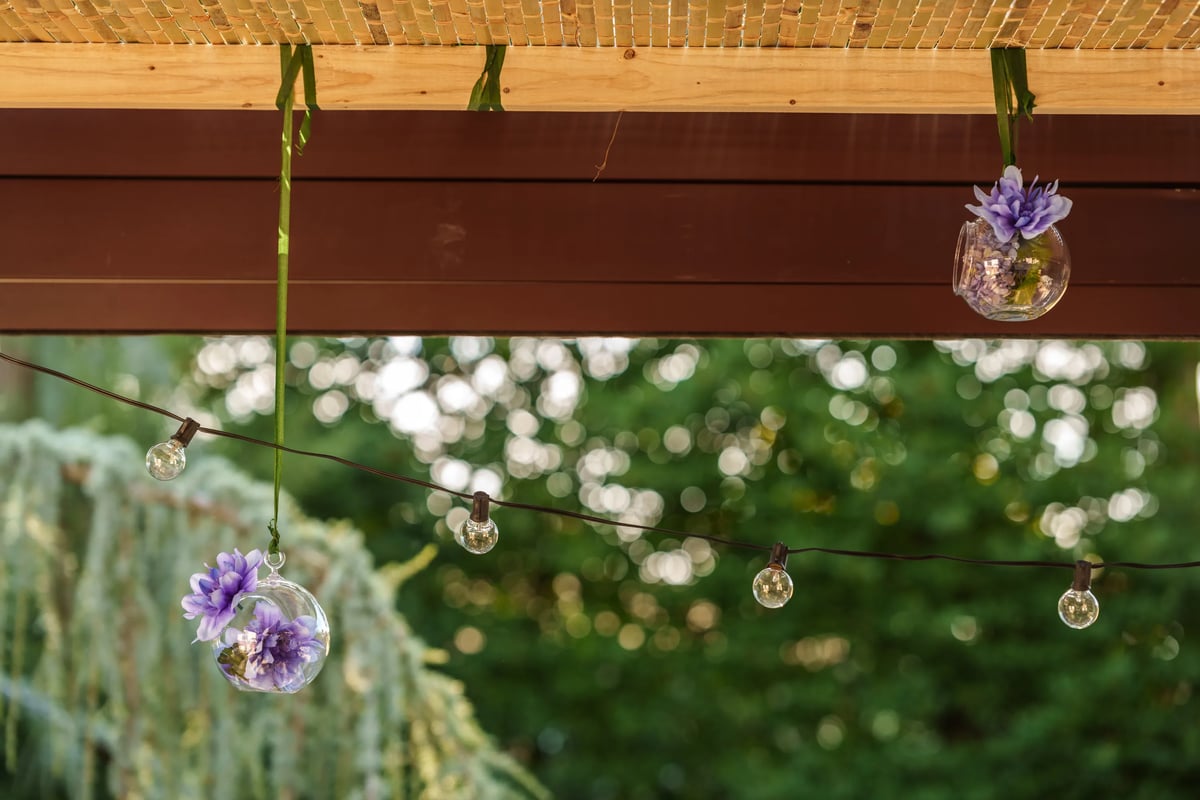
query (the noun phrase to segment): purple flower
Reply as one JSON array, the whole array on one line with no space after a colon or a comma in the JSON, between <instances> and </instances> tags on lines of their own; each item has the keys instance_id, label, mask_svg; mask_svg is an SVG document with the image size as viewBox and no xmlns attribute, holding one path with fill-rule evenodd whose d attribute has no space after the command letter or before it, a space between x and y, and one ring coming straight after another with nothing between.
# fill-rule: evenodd
<instances>
[{"instance_id":1,"label":"purple flower","mask_svg":"<svg viewBox=\"0 0 1200 800\"><path fill-rule=\"evenodd\" d=\"M313 616L302 616L290 621L274 604L259 602L254 608L254 617L242 631L232 628L225 630L224 639L229 654L218 660L227 671L244 680L254 688L267 691L276 689L292 693L305 685L304 665L319 660L325 651L325 644L314 637L318 625Z\"/></svg>"},{"instance_id":2,"label":"purple flower","mask_svg":"<svg viewBox=\"0 0 1200 800\"><path fill-rule=\"evenodd\" d=\"M1018 233L1027 240L1033 239L1067 216L1071 209L1072 201L1057 194L1058 181L1048 186L1037 187L1037 177L1028 189L1024 189L1022 174L1018 167L1010 165L1005 170L1003 176L993 187L989 196L977 186L973 188L980 206L966 205L968 210L987 221L992 227L999 242L1008 243Z\"/></svg>"},{"instance_id":3,"label":"purple flower","mask_svg":"<svg viewBox=\"0 0 1200 800\"><path fill-rule=\"evenodd\" d=\"M236 548L232 555L224 552L217 555L217 567L208 567L209 572L192 574L190 581L193 594L184 597L181 602L187 619L203 616L195 641L207 641L217 638L222 630L236 615L236 607L243 595L253 591L257 585L257 571L263 560L263 554L256 549L243 556Z\"/></svg>"},{"instance_id":4,"label":"purple flower","mask_svg":"<svg viewBox=\"0 0 1200 800\"><path fill-rule=\"evenodd\" d=\"M973 309L982 313L994 310L1008 302L1009 295L1017 285L1016 276L995 258L980 264L966 273L965 279L957 289L957 293L962 296Z\"/></svg>"}]
</instances>

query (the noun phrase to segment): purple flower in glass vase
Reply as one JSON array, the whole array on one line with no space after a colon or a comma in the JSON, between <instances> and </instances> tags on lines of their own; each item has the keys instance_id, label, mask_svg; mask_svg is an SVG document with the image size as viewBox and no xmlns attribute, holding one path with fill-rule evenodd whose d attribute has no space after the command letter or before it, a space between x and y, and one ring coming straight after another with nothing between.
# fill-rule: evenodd
<instances>
[{"instance_id":1,"label":"purple flower in glass vase","mask_svg":"<svg viewBox=\"0 0 1200 800\"><path fill-rule=\"evenodd\" d=\"M187 620L202 616L195 641L209 641L218 637L222 629L237 615L236 606L244 594L254 591L257 585L257 571L263 560L263 554L256 548L245 555L235 548L233 555L223 552L217 555L217 567L208 567L208 573L196 573L191 576L190 583L193 593L183 598L181 602Z\"/></svg>"},{"instance_id":2,"label":"purple flower in glass vase","mask_svg":"<svg viewBox=\"0 0 1200 800\"><path fill-rule=\"evenodd\" d=\"M1023 187L1023 178L1019 167L1010 165L1006 168L1002 177L993 187L990 194L986 194L977 186L973 188L980 206L966 205L967 209L989 223L999 243L1008 243L1018 234L1026 240L1031 240L1046 231L1055 223L1065 218L1071 210L1072 201L1057 194L1058 182L1045 186L1037 187L1037 178L1027 189Z\"/></svg>"},{"instance_id":3,"label":"purple flower in glass vase","mask_svg":"<svg viewBox=\"0 0 1200 800\"><path fill-rule=\"evenodd\" d=\"M293 692L305 685L304 665L318 661L325 651L325 644L314 636L318 625L312 616L300 616L293 620L288 619L279 608L270 603L260 602L254 608L254 617L243 630L227 629L223 638L228 648L219 660L225 670L259 690Z\"/></svg>"}]
</instances>

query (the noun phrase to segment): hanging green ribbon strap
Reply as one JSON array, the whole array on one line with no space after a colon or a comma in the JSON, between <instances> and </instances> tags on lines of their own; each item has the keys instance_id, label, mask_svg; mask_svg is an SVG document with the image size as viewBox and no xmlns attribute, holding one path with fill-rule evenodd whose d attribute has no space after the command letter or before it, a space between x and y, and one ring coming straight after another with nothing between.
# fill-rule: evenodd
<instances>
[{"instance_id":1,"label":"hanging green ribbon strap","mask_svg":"<svg viewBox=\"0 0 1200 800\"><path fill-rule=\"evenodd\" d=\"M1017 125L1022 114L1031 121L1035 103L1035 96L1028 88L1025 50L1021 48L992 48L990 52L996 110L1004 167L1017 164Z\"/></svg>"},{"instance_id":2,"label":"hanging green ribbon strap","mask_svg":"<svg viewBox=\"0 0 1200 800\"><path fill-rule=\"evenodd\" d=\"M307 45L296 46L294 53L290 44L283 44L280 49L281 84L276 98L276 106L283 112L277 257L276 333L275 440L276 445L284 445L284 409L288 280L290 241L291 172L293 143L293 128L292 115L295 92L295 82L299 74L303 73L306 112L300 131L298 149L301 153L311 133L312 112L317 109L315 71L311 47ZM278 527L283 452L276 449L274 464L274 502L273 517L269 525L271 536L268 552L272 555L278 555L279 534Z\"/></svg>"},{"instance_id":3,"label":"hanging green ribbon strap","mask_svg":"<svg viewBox=\"0 0 1200 800\"><path fill-rule=\"evenodd\" d=\"M501 100L502 91L500 79L506 52L506 45L487 45L484 68L471 93L467 109L471 111L503 111Z\"/></svg>"},{"instance_id":4,"label":"hanging green ribbon strap","mask_svg":"<svg viewBox=\"0 0 1200 800\"><path fill-rule=\"evenodd\" d=\"M296 151L302 155L311 133L312 112L318 110L316 89L315 64L311 46L307 45L297 45L293 53L291 45L284 44L280 47L281 69L281 82L276 98L277 109L284 110L286 105L289 113L294 99L295 83L298 76L302 74L306 111L300 130Z\"/></svg>"}]
</instances>

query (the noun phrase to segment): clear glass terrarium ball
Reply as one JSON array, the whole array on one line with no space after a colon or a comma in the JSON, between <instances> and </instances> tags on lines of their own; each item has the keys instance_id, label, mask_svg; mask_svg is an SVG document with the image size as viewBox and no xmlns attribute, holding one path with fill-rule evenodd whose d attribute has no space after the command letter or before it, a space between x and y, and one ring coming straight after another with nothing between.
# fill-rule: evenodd
<instances>
[{"instance_id":1,"label":"clear glass terrarium ball","mask_svg":"<svg viewBox=\"0 0 1200 800\"><path fill-rule=\"evenodd\" d=\"M786 604L791 598L794 590L793 583L789 575L780 567L772 564L760 571L753 580L752 589L756 601L766 608L779 608Z\"/></svg>"},{"instance_id":2,"label":"clear glass terrarium ball","mask_svg":"<svg viewBox=\"0 0 1200 800\"><path fill-rule=\"evenodd\" d=\"M151 476L161 481L167 481L176 478L184 469L186 465L186 451L184 445L179 441L173 438L149 448L146 457L146 464L147 470Z\"/></svg>"},{"instance_id":3,"label":"clear glass terrarium ball","mask_svg":"<svg viewBox=\"0 0 1200 800\"><path fill-rule=\"evenodd\" d=\"M1080 629L1088 627L1098 619L1099 611L1098 601L1094 594L1089 590L1082 591L1071 589L1063 594L1059 601L1058 606L1059 615L1062 621L1071 628Z\"/></svg>"},{"instance_id":4,"label":"clear glass terrarium ball","mask_svg":"<svg viewBox=\"0 0 1200 800\"><path fill-rule=\"evenodd\" d=\"M320 672L329 653L330 635L328 620L316 598L303 587L280 576L276 566L264 580L259 581L254 591L243 596L237 606L237 615L212 644L214 657L225 678L240 691L274 693L295 693L313 681Z\"/></svg>"},{"instance_id":5,"label":"clear glass terrarium ball","mask_svg":"<svg viewBox=\"0 0 1200 800\"><path fill-rule=\"evenodd\" d=\"M1042 316L1057 304L1066 291L1070 275L1070 254L1060 232L1053 226L1028 241L1018 234L1008 243L999 242L991 225L982 218L962 224L954 263L953 290L975 311L986 318L1001 321L1028 321Z\"/></svg>"},{"instance_id":6,"label":"clear glass terrarium ball","mask_svg":"<svg viewBox=\"0 0 1200 800\"><path fill-rule=\"evenodd\" d=\"M490 519L480 522L468 518L455 533L455 539L464 549L474 554L484 554L492 550L498 541L499 534L498 529L494 521Z\"/></svg>"}]
</instances>

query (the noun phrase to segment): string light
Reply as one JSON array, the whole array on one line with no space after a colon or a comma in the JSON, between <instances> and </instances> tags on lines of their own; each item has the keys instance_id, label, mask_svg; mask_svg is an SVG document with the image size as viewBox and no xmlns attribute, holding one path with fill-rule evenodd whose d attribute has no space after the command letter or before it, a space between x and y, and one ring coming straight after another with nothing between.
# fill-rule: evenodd
<instances>
[{"instance_id":1,"label":"string light","mask_svg":"<svg viewBox=\"0 0 1200 800\"><path fill-rule=\"evenodd\" d=\"M772 549L768 565L757 574L752 583L752 591L757 602L767 608L780 608L791 599L794 589L792 580L785 569L788 552L787 546L781 542L777 542Z\"/></svg>"},{"instance_id":2,"label":"string light","mask_svg":"<svg viewBox=\"0 0 1200 800\"><path fill-rule=\"evenodd\" d=\"M1058 603L1058 610L1061 620L1068 626L1075 629L1081 629L1091 626L1099 617L1099 603L1094 594L1090 591L1092 564L1085 560L1076 561L1074 577L1071 588L1062 595Z\"/></svg>"},{"instance_id":3,"label":"string light","mask_svg":"<svg viewBox=\"0 0 1200 800\"><path fill-rule=\"evenodd\" d=\"M901 561L922 561L941 560L982 566L1075 569L1073 585L1059 600L1060 617L1070 627L1083 628L1096 622L1100 604L1089 588L1092 569L1119 568L1146 570L1169 570L1199 568L1200 561L1168 563L1114 562L1104 563L974 559L941 554L903 554L818 547L789 548L780 541L772 546L694 532L613 520L581 512L493 498L482 492L470 494L418 478L389 472L328 453L303 450L226 431L206 427L163 408L115 393L54 369L35 364L0 352L0 360L58 378L114 400L168 417L182 424L177 433L150 452L178 440L184 447L196 433L227 438L291 454L330 461L380 477L443 493L473 503L471 515L455 535L456 540L470 552L482 554L492 550L498 539L498 530L489 514L489 504L594 523L687 539L699 539L723 546L770 553L768 565L756 575L752 588L756 599L765 606L778 609L791 598L795 587L784 568L789 555L816 553L846 557Z\"/></svg>"},{"instance_id":4,"label":"string light","mask_svg":"<svg viewBox=\"0 0 1200 800\"><path fill-rule=\"evenodd\" d=\"M481 491L474 493L472 510L468 518L455 533L455 540L468 552L478 555L485 554L494 548L499 538L499 532L496 523L489 517L489 506L490 498L486 492Z\"/></svg>"},{"instance_id":5,"label":"string light","mask_svg":"<svg viewBox=\"0 0 1200 800\"><path fill-rule=\"evenodd\" d=\"M169 481L179 476L186 466L186 448L200 427L199 423L190 418L186 418L177 431L166 441L151 447L146 453L146 468L151 476L161 481Z\"/></svg>"}]
</instances>

